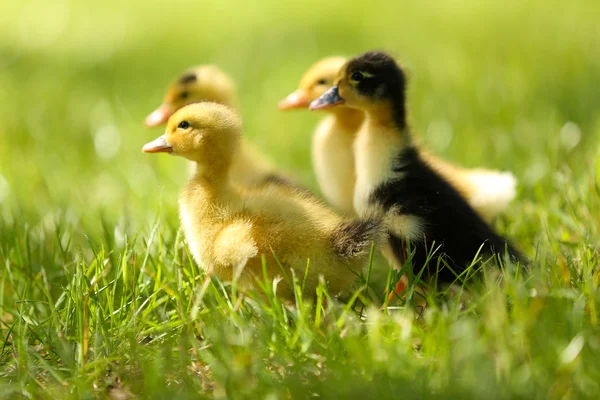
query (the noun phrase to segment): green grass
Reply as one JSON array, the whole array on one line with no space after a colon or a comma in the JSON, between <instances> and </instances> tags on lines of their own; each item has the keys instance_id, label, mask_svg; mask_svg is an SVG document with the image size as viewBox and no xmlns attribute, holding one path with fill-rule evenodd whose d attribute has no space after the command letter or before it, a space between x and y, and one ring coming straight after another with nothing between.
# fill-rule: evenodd
<instances>
[{"instance_id":1,"label":"green grass","mask_svg":"<svg viewBox=\"0 0 600 400\"><path fill-rule=\"evenodd\" d=\"M0 397L11 398L298 398L522 398L559 399L597 398L600 394L600 113L600 33L598 1L439 1L414 5L376 0L353 4L343 1L171 2L168 8L139 0L109 2L58 1L4 2L0 23ZM237 80L247 137L306 186L317 189L310 167L310 135L320 113L278 113L276 102L295 88L304 70L319 58L333 54L355 54L371 48L385 48L398 56L410 71L410 114L415 133L442 157L468 165L512 170L520 179L519 197L496 225L534 261L529 276L509 270L501 281L493 275L453 296L431 292L427 309L422 311L409 300L380 311L389 268L376 256L370 282L375 289L356 292L364 306L350 307L330 299L321 287L317 304L299 302L292 310L278 302L269 283L244 297L228 284L209 280L190 259L178 226L176 196L188 173L183 160L143 155L140 147L161 132L142 127L143 117L160 102L165 84L188 65L210 62L218 64Z\"/></svg>"}]
</instances>

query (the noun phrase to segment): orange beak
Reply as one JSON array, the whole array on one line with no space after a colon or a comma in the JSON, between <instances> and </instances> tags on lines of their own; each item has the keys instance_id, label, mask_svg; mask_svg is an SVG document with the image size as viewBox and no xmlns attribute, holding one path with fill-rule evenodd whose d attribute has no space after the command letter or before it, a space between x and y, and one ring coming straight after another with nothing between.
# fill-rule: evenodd
<instances>
[{"instance_id":1,"label":"orange beak","mask_svg":"<svg viewBox=\"0 0 600 400\"><path fill-rule=\"evenodd\" d=\"M288 110L293 109L306 108L310 105L311 101L306 91L302 89L298 89L289 95L278 104L280 110Z\"/></svg>"},{"instance_id":2,"label":"orange beak","mask_svg":"<svg viewBox=\"0 0 600 400\"><path fill-rule=\"evenodd\" d=\"M174 112L173 108L168 104L163 104L160 106L150 114L149 114L145 120L146 126L151 127L157 126L166 123L169 118Z\"/></svg>"},{"instance_id":3,"label":"orange beak","mask_svg":"<svg viewBox=\"0 0 600 400\"><path fill-rule=\"evenodd\" d=\"M171 153L173 152L173 146L169 145L166 139L166 135L163 135L153 141L148 143L143 146L142 151L146 153L158 153L162 152Z\"/></svg>"}]
</instances>

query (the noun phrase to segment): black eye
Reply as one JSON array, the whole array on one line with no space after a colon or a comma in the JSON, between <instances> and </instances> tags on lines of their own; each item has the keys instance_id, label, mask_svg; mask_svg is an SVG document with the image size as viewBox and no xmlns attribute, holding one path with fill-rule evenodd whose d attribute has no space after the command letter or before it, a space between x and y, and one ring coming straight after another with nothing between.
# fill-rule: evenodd
<instances>
[{"instance_id":1,"label":"black eye","mask_svg":"<svg viewBox=\"0 0 600 400\"><path fill-rule=\"evenodd\" d=\"M352 73L350 78L354 81L358 81L356 82L363 80L363 74L360 72L356 71Z\"/></svg>"},{"instance_id":2,"label":"black eye","mask_svg":"<svg viewBox=\"0 0 600 400\"><path fill-rule=\"evenodd\" d=\"M318 85L325 85L327 84L327 80L325 79L319 79L317 82Z\"/></svg>"},{"instance_id":3,"label":"black eye","mask_svg":"<svg viewBox=\"0 0 600 400\"><path fill-rule=\"evenodd\" d=\"M187 99L189 96L189 92L185 91L181 93L180 96L181 99Z\"/></svg>"},{"instance_id":4,"label":"black eye","mask_svg":"<svg viewBox=\"0 0 600 400\"><path fill-rule=\"evenodd\" d=\"M189 122L184 120L185 121L181 121L178 126L179 129L185 129L189 128L190 125Z\"/></svg>"}]
</instances>

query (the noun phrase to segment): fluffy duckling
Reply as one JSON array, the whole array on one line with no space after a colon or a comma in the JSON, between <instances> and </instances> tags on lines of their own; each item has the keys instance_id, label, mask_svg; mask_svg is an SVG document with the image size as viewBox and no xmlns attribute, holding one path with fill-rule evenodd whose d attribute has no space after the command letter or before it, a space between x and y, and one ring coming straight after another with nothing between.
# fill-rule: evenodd
<instances>
[{"instance_id":1,"label":"fluffy duckling","mask_svg":"<svg viewBox=\"0 0 600 400\"><path fill-rule=\"evenodd\" d=\"M357 273L366 265L371 243L380 239L385 234L383 224L379 219L349 220L344 219L303 191L286 186L274 185L242 189L232 183L229 172L239 150L241 135L241 121L230 108L216 103L202 102L185 106L170 118L164 135L144 146L142 151L150 153L164 152L184 157L197 165L196 173L180 193L179 202L181 222L193 257L201 267L225 280L236 280L245 287L252 286L256 278L262 278L261 254L266 257L270 278L283 275L291 280L290 268L301 283L305 282L306 294L313 295L320 276L324 277L332 294L343 294L350 290ZM287 299L294 299L290 284L278 286L278 294ZM311 261L305 278L307 260Z\"/></svg>"},{"instance_id":2,"label":"fluffy duckling","mask_svg":"<svg viewBox=\"0 0 600 400\"><path fill-rule=\"evenodd\" d=\"M317 126L312 142L312 156L313 166L319 186L326 200L339 211L349 215L354 213L352 199L356 177L352 147L355 135L363 121L363 112L345 107L335 107ZM301 81L298 89L280 102L279 108L283 110L299 108L308 108L311 102L321 96L332 84L337 73L347 60L342 57L331 57L322 60L309 69Z\"/></svg>"},{"instance_id":3,"label":"fluffy duckling","mask_svg":"<svg viewBox=\"0 0 600 400\"><path fill-rule=\"evenodd\" d=\"M145 123L148 127L152 127L164 124L172 114L185 105L196 102L207 101L223 104L235 109L238 105L236 88L232 79L224 72L214 65L201 65L187 70L179 77L169 85L161 105L146 118ZM252 146L245 139L241 145L241 150L232 164L231 173L234 181L245 186L253 186L272 182L289 184L290 180L282 174L278 173L272 164L268 161Z\"/></svg>"},{"instance_id":4,"label":"fluffy duckling","mask_svg":"<svg viewBox=\"0 0 600 400\"><path fill-rule=\"evenodd\" d=\"M353 200L354 186L356 179L353 150L353 141L364 119L364 114L361 110L340 106L328 109L329 113L318 125L313 136L312 151L313 168L319 185L326 200L338 210L347 213L353 213ZM516 179L512 173L492 170L462 168L422 151L423 158L460 192L479 213L487 220L491 220L504 210L516 195ZM314 64L304 75L297 90L278 103L280 110L305 109L331 86L338 72L348 59L344 57L328 57Z\"/></svg>"},{"instance_id":5,"label":"fluffy duckling","mask_svg":"<svg viewBox=\"0 0 600 400\"><path fill-rule=\"evenodd\" d=\"M390 235L389 246L395 258L402 263L409 251L414 252L413 267L418 271L425 267L425 276L430 277L436 274L440 282L453 282L471 263L478 253L483 256L502 256L506 251L512 260L517 261L520 257L518 251L479 216L460 193L424 158L421 152L413 143L406 116L406 80L404 72L392 57L382 52L369 52L348 61L339 72L333 87L311 104L311 109L321 109L342 104L365 111L365 121L358 132L354 148L357 176L354 194L354 209L360 215L365 213L385 215Z\"/></svg>"}]
</instances>

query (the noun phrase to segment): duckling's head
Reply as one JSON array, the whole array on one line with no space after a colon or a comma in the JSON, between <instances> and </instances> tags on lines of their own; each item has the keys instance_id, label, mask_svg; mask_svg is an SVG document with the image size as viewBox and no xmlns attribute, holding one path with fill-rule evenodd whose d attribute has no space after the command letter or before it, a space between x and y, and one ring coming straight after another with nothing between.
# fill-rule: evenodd
<instances>
[{"instance_id":1,"label":"duckling's head","mask_svg":"<svg viewBox=\"0 0 600 400\"><path fill-rule=\"evenodd\" d=\"M216 168L224 168L230 164L234 153L238 145L241 129L241 119L228 107L217 103L207 102L199 102L185 106L176 112L169 118L165 134L144 146L142 152L155 153L163 152L184 157L201 165Z\"/></svg>"},{"instance_id":2,"label":"duckling's head","mask_svg":"<svg viewBox=\"0 0 600 400\"><path fill-rule=\"evenodd\" d=\"M331 87L339 70L345 63L347 59L343 57L329 57L319 61L311 67L305 74L301 80L298 89L289 95L279 103L279 109L284 110L306 108L311 104L311 102L317 99Z\"/></svg>"},{"instance_id":3,"label":"duckling's head","mask_svg":"<svg viewBox=\"0 0 600 400\"><path fill-rule=\"evenodd\" d=\"M366 112L381 112L389 114L397 125L403 130L406 126L405 103L406 77L402 68L393 57L385 53L376 51L371 51L353 58L343 65L338 73L333 86L318 99L312 102L310 106L311 110L328 108L343 104L349 107L360 109Z\"/></svg>"},{"instance_id":4,"label":"duckling's head","mask_svg":"<svg viewBox=\"0 0 600 400\"><path fill-rule=\"evenodd\" d=\"M162 104L146 118L145 124L150 127L164 124L175 111L188 104L201 101L215 102L227 105L231 107L235 107L237 102L235 85L230 77L216 66L212 65L203 65L189 69L169 85Z\"/></svg>"}]
</instances>

